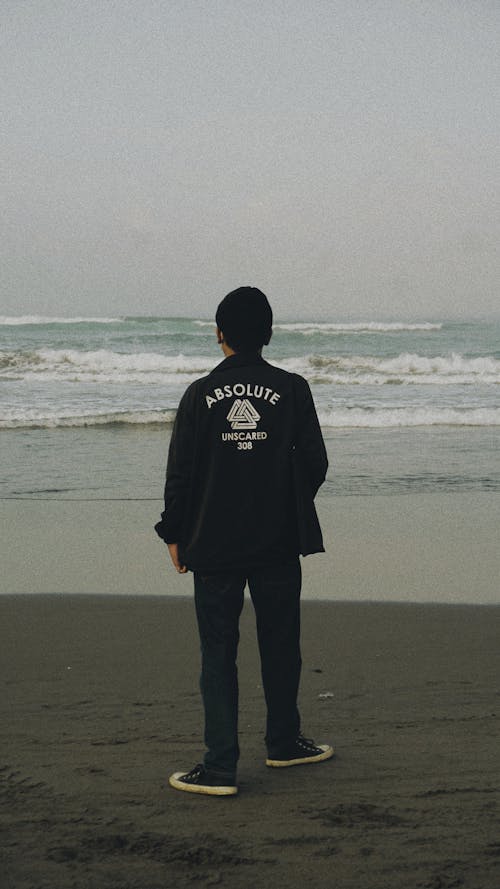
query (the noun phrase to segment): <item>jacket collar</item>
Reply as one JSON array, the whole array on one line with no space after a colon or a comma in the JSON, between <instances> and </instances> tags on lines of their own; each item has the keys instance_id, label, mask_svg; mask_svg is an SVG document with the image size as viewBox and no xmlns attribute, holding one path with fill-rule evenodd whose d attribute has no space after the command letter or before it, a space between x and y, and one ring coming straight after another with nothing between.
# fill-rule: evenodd
<instances>
[{"instance_id":1,"label":"jacket collar","mask_svg":"<svg viewBox=\"0 0 500 889\"><path fill-rule=\"evenodd\" d=\"M232 369L246 366L267 364L259 353L252 352L252 353L239 352L226 358L213 369L211 373L223 372Z\"/></svg>"}]
</instances>

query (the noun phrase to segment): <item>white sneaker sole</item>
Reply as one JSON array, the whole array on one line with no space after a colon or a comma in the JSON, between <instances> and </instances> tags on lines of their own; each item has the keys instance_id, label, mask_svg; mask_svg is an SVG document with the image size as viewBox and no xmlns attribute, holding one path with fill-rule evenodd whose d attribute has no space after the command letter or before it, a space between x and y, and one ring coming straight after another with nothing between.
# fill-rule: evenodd
<instances>
[{"instance_id":1,"label":"white sneaker sole","mask_svg":"<svg viewBox=\"0 0 500 889\"><path fill-rule=\"evenodd\" d=\"M180 780L186 773L178 772L171 775L169 779L169 784L174 788L181 791L200 794L222 796L235 795L239 792L237 786L232 786L222 785L218 786L189 784Z\"/></svg>"},{"instance_id":2,"label":"white sneaker sole","mask_svg":"<svg viewBox=\"0 0 500 889\"><path fill-rule=\"evenodd\" d=\"M266 759L266 766L273 767L289 767L297 765L321 762L330 759L334 754L334 749L329 745L323 745L317 745L322 751L322 753L317 755L300 758L295 758L288 760L284 760Z\"/></svg>"}]
</instances>

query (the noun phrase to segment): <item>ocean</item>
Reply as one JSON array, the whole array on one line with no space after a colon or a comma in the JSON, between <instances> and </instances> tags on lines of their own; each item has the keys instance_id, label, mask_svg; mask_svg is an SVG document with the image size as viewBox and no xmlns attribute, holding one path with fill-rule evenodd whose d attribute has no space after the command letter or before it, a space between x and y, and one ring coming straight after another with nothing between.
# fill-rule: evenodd
<instances>
[{"instance_id":1,"label":"ocean","mask_svg":"<svg viewBox=\"0 0 500 889\"><path fill-rule=\"evenodd\" d=\"M214 322L203 318L119 317L22 317L0 317L0 435L2 442L1 498L8 499L118 500L161 499L169 437L179 399L189 383L210 371L223 357L216 343ZM275 323L273 337L263 356L271 363L306 376L311 386L330 459L329 476L319 496L478 491L500 492L499 430L500 424L500 321L309 321L285 320Z\"/></svg>"}]
</instances>

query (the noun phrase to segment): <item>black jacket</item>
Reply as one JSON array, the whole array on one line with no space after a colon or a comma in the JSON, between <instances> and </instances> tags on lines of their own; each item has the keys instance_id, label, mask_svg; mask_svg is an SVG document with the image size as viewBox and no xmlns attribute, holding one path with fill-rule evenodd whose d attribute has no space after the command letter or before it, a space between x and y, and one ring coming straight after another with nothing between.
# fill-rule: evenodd
<instances>
[{"instance_id":1,"label":"black jacket","mask_svg":"<svg viewBox=\"0 0 500 889\"><path fill-rule=\"evenodd\" d=\"M165 488L165 509L155 529L164 542L178 542L181 561L192 570L213 571L236 566L252 567L293 555L324 551L321 533L313 501L315 494L325 478L328 463L324 443L308 383L301 377L270 365L260 355L239 353L225 359L207 376L192 383L181 399L171 437Z\"/></svg>"}]
</instances>

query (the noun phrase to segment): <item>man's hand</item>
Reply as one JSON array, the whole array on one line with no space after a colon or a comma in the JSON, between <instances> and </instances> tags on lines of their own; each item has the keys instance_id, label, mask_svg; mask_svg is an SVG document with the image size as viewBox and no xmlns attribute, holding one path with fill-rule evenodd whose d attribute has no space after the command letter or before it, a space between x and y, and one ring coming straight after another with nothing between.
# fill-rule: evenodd
<instances>
[{"instance_id":1,"label":"man's hand","mask_svg":"<svg viewBox=\"0 0 500 889\"><path fill-rule=\"evenodd\" d=\"M182 564L179 559L178 547L178 543L168 543L168 547L173 565L178 573L183 574L187 573L188 570L186 566Z\"/></svg>"}]
</instances>

